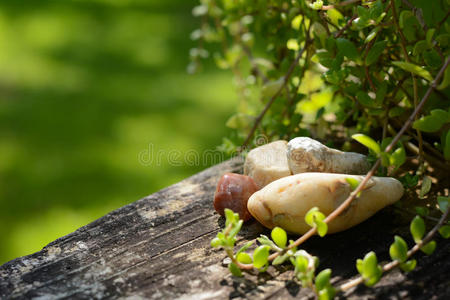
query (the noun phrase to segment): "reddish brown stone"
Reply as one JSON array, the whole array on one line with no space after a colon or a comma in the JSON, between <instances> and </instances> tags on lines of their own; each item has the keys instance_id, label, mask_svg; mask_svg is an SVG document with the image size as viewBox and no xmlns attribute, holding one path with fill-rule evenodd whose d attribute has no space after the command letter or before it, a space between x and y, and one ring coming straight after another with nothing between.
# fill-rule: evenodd
<instances>
[{"instance_id":1,"label":"reddish brown stone","mask_svg":"<svg viewBox=\"0 0 450 300\"><path fill-rule=\"evenodd\" d=\"M214 208L220 215L224 216L224 209L228 208L239 214L240 218L246 221L252 217L247 208L247 201L252 194L259 189L251 177L233 173L225 173L220 179L217 186L214 198Z\"/></svg>"}]
</instances>

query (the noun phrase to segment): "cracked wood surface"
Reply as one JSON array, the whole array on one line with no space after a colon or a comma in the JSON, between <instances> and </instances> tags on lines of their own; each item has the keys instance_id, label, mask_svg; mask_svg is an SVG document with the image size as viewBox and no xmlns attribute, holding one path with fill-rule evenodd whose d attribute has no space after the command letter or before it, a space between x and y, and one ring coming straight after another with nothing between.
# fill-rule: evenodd
<instances>
[{"instance_id":1,"label":"cracked wood surface","mask_svg":"<svg viewBox=\"0 0 450 300\"><path fill-rule=\"evenodd\" d=\"M212 202L216 184L221 175L226 172L242 172L242 160L234 159L215 166L145 198L118 209L70 234L51 243L37 253L16 259L0 266L0 299L36 298L41 299L63 299L67 298L88 299L118 298L149 299L229 299L233 298L274 299L313 298L312 294L292 280L292 271L288 266L272 267L264 274L247 273L244 278L233 278L222 263L225 257L223 251L210 248L210 241L224 225L224 220L214 212ZM355 259L372 250L376 252L381 261L388 261L388 249L395 233L408 238L408 220L400 219L391 208L386 208L367 221L347 231L322 238L314 237L303 245L305 249L320 258L320 268L333 268L333 282L342 282L356 275ZM407 275L395 271L384 276L374 289L359 287L342 296L350 298L381 298L446 299L450 294L450 242L437 238L438 246L436 252L430 257L418 255L418 269ZM253 220L245 223L240 235L239 245L263 233L269 235L269 231Z\"/></svg>"}]
</instances>

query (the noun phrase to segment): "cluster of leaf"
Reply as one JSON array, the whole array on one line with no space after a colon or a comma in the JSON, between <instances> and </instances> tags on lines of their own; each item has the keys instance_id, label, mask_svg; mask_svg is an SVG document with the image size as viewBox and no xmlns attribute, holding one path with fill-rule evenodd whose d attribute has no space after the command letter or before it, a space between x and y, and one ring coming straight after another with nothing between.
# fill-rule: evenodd
<instances>
[{"instance_id":1,"label":"cluster of leaf","mask_svg":"<svg viewBox=\"0 0 450 300\"><path fill-rule=\"evenodd\" d=\"M289 1L267 0L254 1L246 0L200 0L200 5L194 8L193 14L201 19L201 26L190 36L199 43L191 52L192 61L189 68L192 72L199 68L204 58L211 57L219 68L233 71L240 100L235 114L228 120L227 125L235 130L224 142L222 149L231 152L237 148L249 134L257 116L272 96L277 95L257 128L255 135L263 134L271 139L289 139L296 136L311 136L321 139L335 136L336 130L343 132L347 142L352 134L360 132L379 140L398 130L411 113L450 53L450 23L448 16L450 5L449 0L375 0L347 1L331 0L295 0ZM423 111L423 115L413 124L417 134L408 133L406 139L422 148L422 139L427 142L425 146L438 149L428 154L442 160L450 158L450 105L449 96L450 69L448 69ZM291 75L286 78L291 65L302 50L302 54Z\"/></svg>"},{"instance_id":2,"label":"cluster of leaf","mask_svg":"<svg viewBox=\"0 0 450 300\"><path fill-rule=\"evenodd\" d=\"M255 248L252 252L247 252L254 242L253 240L245 244L235 253L234 249L236 241L236 235L242 227L242 220L239 220L239 215L229 209L225 209L225 214L226 222L225 227L211 242L211 246L216 248L221 247L224 249L231 261L228 267L231 273L235 276L242 276L242 269L255 269L261 272L265 272L270 264L275 265L279 265L288 261L293 265L295 277L301 282L304 287L312 288L320 297L320 299L332 299L335 294L335 290L330 283L331 273L331 269L325 269L316 275L316 269L319 263L318 258L301 249L293 245L294 241L290 240L288 245L288 239L286 231L279 227L275 227L271 232L271 239L265 235L261 235L257 240L260 245ZM327 224L322 221L326 217L314 206L305 216L305 222L312 227L316 227L321 237L327 233ZM271 252L278 254L273 260L270 256Z\"/></svg>"}]
</instances>

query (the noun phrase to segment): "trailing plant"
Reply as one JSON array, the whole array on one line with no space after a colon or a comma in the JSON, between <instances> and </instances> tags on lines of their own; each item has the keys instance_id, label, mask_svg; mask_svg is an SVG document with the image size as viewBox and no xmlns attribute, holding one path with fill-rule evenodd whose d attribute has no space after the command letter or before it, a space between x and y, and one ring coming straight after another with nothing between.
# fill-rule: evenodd
<instances>
[{"instance_id":1,"label":"trailing plant","mask_svg":"<svg viewBox=\"0 0 450 300\"><path fill-rule=\"evenodd\" d=\"M420 206L415 209L419 215L412 220L411 232L416 244L409 250L404 240L397 235L389 251L393 262L379 266L375 253L370 252L362 259L357 261L358 278L336 288L330 284L331 270L325 270L316 275L317 258L298 248L302 243L318 232L322 236L326 234L327 224L346 209L358 196L372 175L378 174L399 176L405 187L411 189L420 184L419 199L428 197L433 184L427 166L449 173L450 167L450 106L449 93L450 73L449 62L450 23L449 18L450 0L348 0L344 1L300 0L285 1L275 0L201 0L199 5L193 9L193 14L201 19L201 27L190 36L198 42L198 47L191 50L191 62L187 71L194 72L200 68L204 60L211 56L219 68L232 70L239 97L237 111L225 124L234 130L220 148L227 153L243 152L259 143L252 140L256 136L266 136L269 140L288 139L298 136L310 136L346 150L352 147L352 138L367 147L374 166L361 182L348 182L355 190L331 215L325 216L316 210L310 211L306 222L312 226L310 230L295 241L286 242L285 232L277 227L272 232L272 239L263 236L258 239L261 244L251 254L246 252L253 243L248 243L235 254L234 249L237 234L242 224L232 212L227 212L227 225L211 244L216 247L223 247L231 260L230 271L235 275L240 275L242 270L257 269L264 272L268 265L289 262L294 266L295 276L305 285L310 287L323 299L332 298L336 291L342 291L363 282L367 285L374 285L383 273L397 266L406 271L414 269L416 262L409 258L420 249L429 255L437 245L431 240L437 231L448 239L448 196L438 195L438 205L444 213L433 229L425 236L423 217L429 218L427 208ZM408 173L402 168L408 159L416 163Z\"/></svg>"}]
</instances>

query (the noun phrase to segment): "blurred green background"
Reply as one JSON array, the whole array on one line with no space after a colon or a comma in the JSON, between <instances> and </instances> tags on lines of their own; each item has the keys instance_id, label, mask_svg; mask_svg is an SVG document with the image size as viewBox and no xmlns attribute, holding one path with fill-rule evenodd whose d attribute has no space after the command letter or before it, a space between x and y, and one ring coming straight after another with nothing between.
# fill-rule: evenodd
<instances>
[{"instance_id":1,"label":"blurred green background","mask_svg":"<svg viewBox=\"0 0 450 300\"><path fill-rule=\"evenodd\" d=\"M211 66L198 75L190 76L185 72L189 59L189 49L196 44L189 39L190 34L200 23L190 15L196 0L28 0L0 1L0 264L17 257L37 251L56 238L67 234L114 209L136 200L197 172L207 166L171 165L163 155L160 166L140 164L138 155L153 145L153 152L177 150L181 151L214 149L226 133L225 122L237 103L230 75Z\"/></svg>"}]
</instances>

